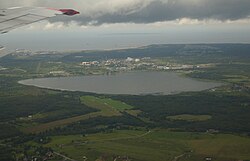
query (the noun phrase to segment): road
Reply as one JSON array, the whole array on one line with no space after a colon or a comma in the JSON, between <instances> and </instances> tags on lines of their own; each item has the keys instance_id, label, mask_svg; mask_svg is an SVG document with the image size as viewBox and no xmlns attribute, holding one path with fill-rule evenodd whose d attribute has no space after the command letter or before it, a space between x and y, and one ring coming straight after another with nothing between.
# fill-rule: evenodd
<instances>
[{"instance_id":1,"label":"road","mask_svg":"<svg viewBox=\"0 0 250 161\"><path fill-rule=\"evenodd\" d=\"M145 136L151 133L153 131L148 130L150 131L147 131L147 132L140 135L125 137L116 138L110 139L103 139L90 141L88 142L99 141L114 141L118 140L131 139L140 138Z\"/></svg>"},{"instance_id":2,"label":"road","mask_svg":"<svg viewBox=\"0 0 250 161\"><path fill-rule=\"evenodd\" d=\"M53 153L56 154L56 155L61 157L64 158L64 161L77 161L75 160L70 158L64 155L54 151Z\"/></svg>"},{"instance_id":3,"label":"road","mask_svg":"<svg viewBox=\"0 0 250 161\"><path fill-rule=\"evenodd\" d=\"M183 153L185 154L182 154L178 156L174 157L175 158L171 161L177 161L181 158L187 154L188 153Z\"/></svg>"}]
</instances>

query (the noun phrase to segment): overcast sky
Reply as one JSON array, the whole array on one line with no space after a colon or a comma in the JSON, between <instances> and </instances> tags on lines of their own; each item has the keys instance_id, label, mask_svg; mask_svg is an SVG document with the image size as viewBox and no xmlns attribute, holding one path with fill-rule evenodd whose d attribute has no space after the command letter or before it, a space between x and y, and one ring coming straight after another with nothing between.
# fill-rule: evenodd
<instances>
[{"instance_id":1,"label":"overcast sky","mask_svg":"<svg viewBox=\"0 0 250 161\"><path fill-rule=\"evenodd\" d=\"M30 43L32 42L34 48L38 49L47 48L52 50L64 47L63 49L81 49L125 47L145 45L154 43L219 43L223 42L246 43L250 43L250 0L0 0L0 8L6 8L16 6L36 6L62 8L71 8L81 11L80 15L72 17L61 16L53 18L48 21L38 23L16 30L9 34L0 37L0 44L21 47L31 47ZM53 48L50 43L57 41ZM62 41L66 36L69 41ZM41 39L36 36L42 34ZM23 38L21 43L19 37Z\"/></svg>"}]
</instances>

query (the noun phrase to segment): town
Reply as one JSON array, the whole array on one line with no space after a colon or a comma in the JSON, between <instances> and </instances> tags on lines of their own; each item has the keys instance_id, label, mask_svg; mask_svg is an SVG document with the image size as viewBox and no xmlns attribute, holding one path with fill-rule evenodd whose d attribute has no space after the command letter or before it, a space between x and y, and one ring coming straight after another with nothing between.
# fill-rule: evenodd
<instances>
[{"instance_id":1,"label":"town","mask_svg":"<svg viewBox=\"0 0 250 161\"><path fill-rule=\"evenodd\" d=\"M112 72L117 72L139 70L150 70L155 71L155 70L159 71L172 70L188 70L192 69L205 68L212 67L216 64L201 64L195 65L185 64L181 64L168 61L167 60L153 59L149 57L137 58L128 57L125 59L113 59L98 61L90 61L82 62L79 64L85 68L89 68L87 69L93 68L97 68L106 70Z\"/></svg>"}]
</instances>

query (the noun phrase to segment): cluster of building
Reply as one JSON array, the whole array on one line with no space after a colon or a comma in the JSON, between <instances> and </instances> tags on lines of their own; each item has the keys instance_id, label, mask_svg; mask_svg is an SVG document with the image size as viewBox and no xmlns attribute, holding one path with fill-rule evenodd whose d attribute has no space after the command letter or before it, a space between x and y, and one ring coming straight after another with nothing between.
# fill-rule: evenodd
<instances>
[{"instance_id":1,"label":"cluster of building","mask_svg":"<svg viewBox=\"0 0 250 161\"><path fill-rule=\"evenodd\" d=\"M93 61L81 62L80 66L81 65L87 68L93 67L97 67L106 69L110 71L121 71L140 70L176 70L187 69L200 68L200 66L189 65L173 64L167 63L163 65L159 63L157 63L157 59L151 59L150 57L138 58L134 58L128 57L125 59L112 59L100 61Z\"/></svg>"},{"instance_id":2,"label":"cluster of building","mask_svg":"<svg viewBox=\"0 0 250 161\"><path fill-rule=\"evenodd\" d=\"M88 62L82 62L81 65L86 66L97 66L101 63L98 61L90 61Z\"/></svg>"},{"instance_id":3,"label":"cluster of building","mask_svg":"<svg viewBox=\"0 0 250 161\"><path fill-rule=\"evenodd\" d=\"M0 66L0 71L6 70L8 69Z\"/></svg>"}]
</instances>

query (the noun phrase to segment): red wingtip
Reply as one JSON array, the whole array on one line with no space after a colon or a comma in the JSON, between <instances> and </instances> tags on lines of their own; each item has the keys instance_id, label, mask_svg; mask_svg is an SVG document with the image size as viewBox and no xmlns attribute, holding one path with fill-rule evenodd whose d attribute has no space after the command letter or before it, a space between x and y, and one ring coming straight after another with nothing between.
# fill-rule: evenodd
<instances>
[{"instance_id":1,"label":"red wingtip","mask_svg":"<svg viewBox=\"0 0 250 161\"><path fill-rule=\"evenodd\" d=\"M71 16L78 14L79 14L81 13L72 9L59 9L59 12L60 10L63 14Z\"/></svg>"},{"instance_id":2,"label":"red wingtip","mask_svg":"<svg viewBox=\"0 0 250 161\"><path fill-rule=\"evenodd\" d=\"M72 16L78 14L79 14L81 13L77 11L72 9L57 9L53 8L49 8L47 9L59 11L66 15Z\"/></svg>"}]
</instances>

